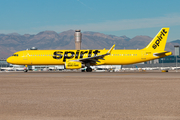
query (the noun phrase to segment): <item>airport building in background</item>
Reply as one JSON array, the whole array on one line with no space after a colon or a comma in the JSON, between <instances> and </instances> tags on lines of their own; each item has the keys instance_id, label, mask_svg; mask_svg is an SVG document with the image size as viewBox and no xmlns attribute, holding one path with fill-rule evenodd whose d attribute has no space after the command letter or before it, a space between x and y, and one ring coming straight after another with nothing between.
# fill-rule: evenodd
<instances>
[{"instance_id":1,"label":"airport building in background","mask_svg":"<svg viewBox=\"0 0 180 120\"><path fill-rule=\"evenodd\" d=\"M158 59L159 61L159 63L176 63L176 60L177 58L177 62L180 63L180 56L175 57L177 56L173 55L170 55L172 56L167 56L163 58Z\"/></svg>"},{"instance_id":2,"label":"airport building in background","mask_svg":"<svg viewBox=\"0 0 180 120\"><path fill-rule=\"evenodd\" d=\"M6 59L2 59L4 58L0 59L0 67L10 67L10 65L11 64L7 63Z\"/></svg>"}]
</instances>

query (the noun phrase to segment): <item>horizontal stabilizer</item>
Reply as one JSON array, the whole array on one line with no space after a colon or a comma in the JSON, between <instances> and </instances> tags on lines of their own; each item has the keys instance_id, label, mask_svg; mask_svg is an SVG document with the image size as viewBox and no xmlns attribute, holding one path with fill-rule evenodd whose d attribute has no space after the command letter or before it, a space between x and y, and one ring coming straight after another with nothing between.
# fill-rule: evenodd
<instances>
[{"instance_id":1,"label":"horizontal stabilizer","mask_svg":"<svg viewBox=\"0 0 180 120\"><path fill-rule=\"evenodd\" d=\"M155 56L159 56L166 55L167 56L168 55L172 55L172 52L166 51L165 52L155 53L154 54Z\"/></svg>"}]
</instances>

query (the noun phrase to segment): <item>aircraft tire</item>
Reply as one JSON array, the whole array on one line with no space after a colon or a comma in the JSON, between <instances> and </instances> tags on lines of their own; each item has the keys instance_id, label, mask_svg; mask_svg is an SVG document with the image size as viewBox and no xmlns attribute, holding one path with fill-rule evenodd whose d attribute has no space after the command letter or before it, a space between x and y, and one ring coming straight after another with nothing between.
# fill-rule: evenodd
<instances>
[{"instance_id":1,"label":"aircraft tire","mask_svg":"<svg viewBox=\"0 0 180 120\"><path fill-rule=\"evenodd\" d=\"M92 67L91 69L90 67L86 69L86 72L92 72Z\"/></svg>"}]
</instances>

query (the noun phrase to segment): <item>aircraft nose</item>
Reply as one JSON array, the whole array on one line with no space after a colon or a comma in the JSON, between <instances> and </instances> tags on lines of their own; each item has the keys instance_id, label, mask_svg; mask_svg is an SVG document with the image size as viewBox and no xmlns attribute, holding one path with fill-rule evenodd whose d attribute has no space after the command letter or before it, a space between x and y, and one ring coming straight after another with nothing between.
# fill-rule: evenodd
<instances>
[{"instance_id":1,"label":"aircraft nose","mask_svg":"<svg viewBox=\"0 0 180 120\"><path fill-rule=\"evenodd\" d=\"M12 63L12 58L10 57L5 60L9 63Z\"/></svg>"}]
</instances>

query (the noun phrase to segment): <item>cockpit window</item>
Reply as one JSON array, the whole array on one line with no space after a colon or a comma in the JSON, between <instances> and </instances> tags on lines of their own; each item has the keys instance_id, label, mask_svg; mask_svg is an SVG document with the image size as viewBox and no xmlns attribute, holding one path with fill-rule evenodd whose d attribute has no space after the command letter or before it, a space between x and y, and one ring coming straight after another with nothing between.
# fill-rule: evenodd
<instances>
[{"instance_id":1,"label":"cockpit window","mask_svg":"<svg viewBox=\"0 0 180 120\"><path fill-rule=\"evenodd\" d=\"M11 56L18 56L18 54L14 54Z\"/></svg>"}]
</instances>

